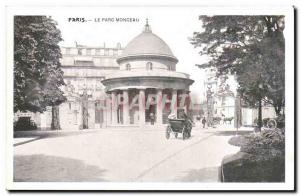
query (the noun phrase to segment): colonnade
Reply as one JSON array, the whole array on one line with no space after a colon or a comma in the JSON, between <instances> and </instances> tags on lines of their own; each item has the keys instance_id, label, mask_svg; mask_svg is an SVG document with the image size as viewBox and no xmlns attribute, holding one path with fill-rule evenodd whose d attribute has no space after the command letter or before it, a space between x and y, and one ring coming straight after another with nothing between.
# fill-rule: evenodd
<instances>
[{"instance_id":1,"label":"colonnade","mask_svg":"<svg viewBox=\"0 0 300 196\"><path fill-rule=\"evenodd\" d=\"M117 118L121 115L117 113L119 112L119 109L120 104L122 107L123 125L130 125L130 113L131 105L133 100L129 98L131 89L126 89L124 90L117 90L110 92L111 98L107 103L107 116L108 124L112 125L116 125L120 124L120 120ZM134 124L138 124L142 126L146 124L146 118L145 114L146 111L147 101L146 89L134 89L135 92L137 92L137 101L136 105L138 105L138 123L134 121ZM156 110L155 119L155 124L163 124L163 111L164 105L163 100L163 89L155 89L155 101L156 99L155 106L155 112ZM170 112L177 115L177 105L178 90L173 89L171 92L171 99L167 101L171 104L170 108ZM120 98L121 95L122 101Z\"/></svg>"}]
</instances>

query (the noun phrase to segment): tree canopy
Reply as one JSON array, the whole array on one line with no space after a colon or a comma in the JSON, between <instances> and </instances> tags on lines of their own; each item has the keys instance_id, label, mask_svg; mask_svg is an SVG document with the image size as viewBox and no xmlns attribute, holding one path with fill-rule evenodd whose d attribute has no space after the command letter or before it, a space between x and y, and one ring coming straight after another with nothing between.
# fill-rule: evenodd
<instances>
[{"instance_id":1,"label":"tree canopy","mask_svg":"<svg viewBox=\"0 0 300 196\"><path fill-rule=\"evenodd\" d=\"M203 68L214 67L217 71L217 76L221 75L234 74L239 85L238 89L241 95L248 105L253 107L257 106L258 101L262 100L273 105L278 114L284 105L284 100L285 48L285 44L283 32L284 28L284 16L199 16L202 23L203 31L195 32L193 36L190 40L195 47L200 48L200 55L206 55L211 58L208 63L196 66Z\"/></svg>"},{"instance_id":2,"label":"tree canopy","mask_svg":"<svg viewBox=\"0 0 300 196\"><path fill-rule=\"evenodd\" d=\"M49 17L45 16L15 16L14 19L14 111L21 111L42 112L46 110L46 106L51 106L58 105L66 100L60 88L60 86L64 85L63 74L60 63L61 53L58 43L62 41L60 29L58 29L55 21Z\"/></svg>"}]
</instances>

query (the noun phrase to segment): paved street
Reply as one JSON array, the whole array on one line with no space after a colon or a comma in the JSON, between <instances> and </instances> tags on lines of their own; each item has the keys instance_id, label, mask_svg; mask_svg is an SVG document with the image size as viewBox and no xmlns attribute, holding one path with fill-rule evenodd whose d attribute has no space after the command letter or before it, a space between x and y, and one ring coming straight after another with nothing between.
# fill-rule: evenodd
<instances>
[{"instance_id":1,"label":"paved street","mask_svg":"<svg viewBox=\"0 0 300 196\"><path fill-rule=\"evenodd\" d=\"M22 138L17 138L22 143L15 143L14 152L14 181L107 181L122 182L127 181L168 182L217 182L219 179L219 168L222 158L226 155L237 152L239 148L229 145L228 141L235 133L232 131L224 131L213 129L210 130L206 129L194 128L190 139L182 141L181 134L176 140L173 134L168 141L165 137L164 127L158 130L148 127L143 130L136 128L119 128L98 130L90 131L64 132L64 134L51 134L41 137L41 134L35 138L29 137L27 142Z\"/></svg>"}]
</instances>

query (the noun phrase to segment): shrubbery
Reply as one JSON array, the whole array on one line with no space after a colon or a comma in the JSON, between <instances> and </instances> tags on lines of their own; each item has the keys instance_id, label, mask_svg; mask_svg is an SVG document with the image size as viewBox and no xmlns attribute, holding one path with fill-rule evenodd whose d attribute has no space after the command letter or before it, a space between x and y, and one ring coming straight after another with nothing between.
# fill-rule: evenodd
<instances>
[{"instance_id":1,"label":"shrubbery","mask_svg":"<svg viewBox=\"0 0 300 196\"><path fill-rule=\"evenodd\" d=\"M254 133L250 135L234 137L230 139L229 143L233 145L240 146L240 152L224 159L222 164L224 177L223 181L230 182L281 182L285 181L285 136L284 129L280 129L266 129L258 133Z\"/></svg>"},{"instance_id":2,"label":"shrubbery","mask_svg":"<svg viewBox=\"0 0 300 196\"><path fill-rule=\"evenodd\" d=\"M20 117L14 124L14 130L16 131L20 131L35 130L37 129L37 125L29 118L31 117Z\"/></svg>"},{"instance_id":3,"label":"shrubbery","mask_svg":"<svg viewBox=\"0 0 300 196\"><path fill-rule=\"evenodd\" d=\"M257 155L277 156L284 156L285 142L285 138L284 131L281 129L267 129L261 131L263 132L259 133L255 133L247 136L244 136L244 144L242 144L241 148L241 152L244 152Z\"/></svg>"}]
</instances>

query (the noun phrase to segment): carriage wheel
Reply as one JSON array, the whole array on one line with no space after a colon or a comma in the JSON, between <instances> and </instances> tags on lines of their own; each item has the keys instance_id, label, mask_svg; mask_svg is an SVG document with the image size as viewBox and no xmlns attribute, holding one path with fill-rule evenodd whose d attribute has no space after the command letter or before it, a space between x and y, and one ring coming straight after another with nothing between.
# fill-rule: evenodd
<instances>
[{"instance_id":1,"label":"carriage wheel","mask_svg":"<svg viewBox=\"0 0 300 196\"><path fill-rule=\"evenodd\" d=\"M191 133L190 130L187 134L187 138L190 138L191 137Z\"/></svg>"},{"instance_id":2,"label":"carriage wheel","mask_svg":"<svg viewBox=\"0 0 300 196\"><path fill-rule=\"evenodd\" d=\"M270 119L267 123L267 127L270 128L276 128L277 127L277 123L276 120L272 119Z\"/></svg>"},{"instance_id":3,"label":"carriage wheel","mask_svg":"<svg viewBox=\"0 0 300 196\"><path fill-rule=\"evenodd\" d=\"M167 140L168 139L170 138L170 127L168 126L166 130L166 136L165 134Z\"/></svg>"},{"instance_id":4,"label":"carriage wheel","mask_svg":"<svg viewBox=\"0 0 300 196\"><path fill-rule=\"evenodd\" d=\"M175 138L179 137L178 136L178 133L175 133Z\"/></svg>"}]
</instances>

